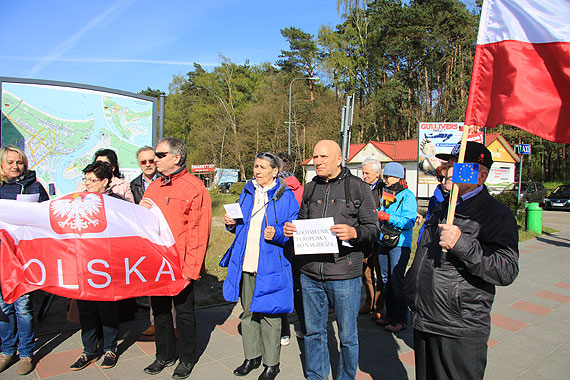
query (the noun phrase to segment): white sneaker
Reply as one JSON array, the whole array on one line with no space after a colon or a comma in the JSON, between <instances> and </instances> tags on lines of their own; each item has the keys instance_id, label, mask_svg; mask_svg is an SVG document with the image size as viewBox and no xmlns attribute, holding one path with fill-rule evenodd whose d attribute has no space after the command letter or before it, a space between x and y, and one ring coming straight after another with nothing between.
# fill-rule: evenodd
<instances>
[{"instance_id":1,"label":"white sneaker","mask_svg":"<svg viewBox=\"0 0 570 380\"><path fill-rule=\"evenodd\" d=\"M288 336L282 336L280 340L281 347L282 346L286 346L290 344L290 337Z\"/></svg>"}]
</instances>

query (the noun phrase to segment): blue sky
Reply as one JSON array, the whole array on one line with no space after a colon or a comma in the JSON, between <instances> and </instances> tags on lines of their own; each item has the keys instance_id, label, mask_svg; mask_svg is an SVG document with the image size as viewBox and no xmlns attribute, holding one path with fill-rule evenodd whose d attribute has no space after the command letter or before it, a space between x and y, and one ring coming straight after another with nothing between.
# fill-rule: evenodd
<instances>
[{"instance_id":1,"label":"blue sky","mask_svg":"<svg viewBox=\"0 0 570 380\"><path fill-rule=\"evenodd\" d=\"M218 66L220 54L239 64L248 59L253 64L265 62L275 63L282 49L287 49L288 45L279 30L291 26L299 27L306 32L316 35L321 25L336 26L342 19L336 11L336 0L291 0L285 1L263 0L211 0L207 1L185 0L99 0L93 1L71 0L37 0L15 1L3 0L0 9L0 23L2 30L2 42L0 46L0 76L18 77L73 82L137 92L148 87L167 91L173 75L184 74L192 69L194 61L206 67Z\"/></svg>"}]
</instances>

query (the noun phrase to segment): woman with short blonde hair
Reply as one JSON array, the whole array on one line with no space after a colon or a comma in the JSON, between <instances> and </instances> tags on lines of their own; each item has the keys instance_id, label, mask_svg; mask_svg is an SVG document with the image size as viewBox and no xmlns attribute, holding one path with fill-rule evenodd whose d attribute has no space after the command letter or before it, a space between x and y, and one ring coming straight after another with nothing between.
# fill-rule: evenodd
<instances>
[{"instance_id":1,"label":"woman with short blonde hair","mask_svg":"<svg viewBox=\"0 0 570 380\"><path fill-rule=\"evenodd\" d=\"M33 310L30 295L26 294L20 297L12 304L5 303L0 291L0 307L2 311L0 319L0 337L1 343L0 366L0 373L12 363L17 351L19 355L19 365L17 371L18 375L25 375L31 372L33 368L32 359L34 344L33 317ZM0 148L0 199L8 199L17 200L20 194L38 194L38 201L41 202L49 199L48 195L41 183L37 181L35 171L28 169L28 161L25 152L12 144L5 147Z\"/></svg>"}]
</instances>

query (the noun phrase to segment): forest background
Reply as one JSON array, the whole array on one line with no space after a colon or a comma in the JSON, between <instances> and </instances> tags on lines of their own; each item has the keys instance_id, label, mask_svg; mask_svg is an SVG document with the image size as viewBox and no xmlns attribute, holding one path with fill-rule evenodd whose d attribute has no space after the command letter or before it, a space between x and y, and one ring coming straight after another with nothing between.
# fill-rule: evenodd
<instances>
[{"instance_id":1,"label":"forest background","mask_svg":"<svg viewBox=\"0 0 570 380\"><path fill-rule=\"evenodd\" d=\"M322 25L317 35L311 35L293 26L280 30L290 47L274 61L256 65L233 63L230 58L220 55L220 65L208 71L197 64L185 75L174 75L165 100L165 135L178 137L186 142L188 147L188 164L212 163L221 168L238 168L242 179L251 178L254 157L261 151L287 151L288 138L289 92L291 87L291 153L296 165L296 174L301 175L299 163L311 155L314 144L321 139L339 140L342 107L348 95L356 95L351 143L359 143L417 138L418 123L433 121L462 121L465 115L482 1L469 6L458 0L337 0L342 23L333 28ZM568 144L553 143L513 127L503 125L489 131L502 133L510 144L524 143L532 145L532 154L525 160L523 178L541 181L569 181ZM147 88L142 94L158 97L162 90ZM318 77L320 81L306 80L291 80L303 77Z\"/></svg>"}]
</instances>

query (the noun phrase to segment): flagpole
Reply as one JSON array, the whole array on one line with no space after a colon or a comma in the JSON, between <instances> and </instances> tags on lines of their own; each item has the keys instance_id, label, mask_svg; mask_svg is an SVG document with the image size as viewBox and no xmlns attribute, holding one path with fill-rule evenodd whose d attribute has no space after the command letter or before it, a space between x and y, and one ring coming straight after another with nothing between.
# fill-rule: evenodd
<instances>
[{"instance_id":1,"label":"flagpole","mask_svg":"<svg viewBox=\"0 0 570 380\"><path fill-rule=\"evenodd\" d=\"M457 184L453 183L451 192L446 224L452 225L454 220L454 216L455 212L459 189ZM463 127L463 133L460 147L460 151L458 159L458 163L463 163L466 149L469 127L465 125Z\"/></svg>"}]
</instances>

